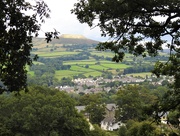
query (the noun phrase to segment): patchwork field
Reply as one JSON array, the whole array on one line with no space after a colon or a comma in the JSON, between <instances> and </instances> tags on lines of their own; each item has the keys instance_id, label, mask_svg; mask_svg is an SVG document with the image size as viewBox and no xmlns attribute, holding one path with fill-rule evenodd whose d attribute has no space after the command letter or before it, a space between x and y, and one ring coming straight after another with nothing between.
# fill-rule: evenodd
<instances>
[{"instance_id":1,"label":"patchwork field","mask_svg":"<svg viewBox=\"0 0 180 136\"><path fill-rule=\"evenodd\" d=\"M104 73L108 72L112 72L112 74L116 74L121 73L127 68L136 66L140 61L142 65L149 65L154 64L154 62L150 60L144 60L141 56L140 58L136 57L135 59L133 55L126 53L124 59L124 63L116 63L111 61L107 61L114 57L115 54L109 51L104 51L106 52L95 50L95 46L92 44L96 44L99 42L95 41L89 40L85 38L86 43L82 43L83 40L81 39L76 40L71 37L71 39L66 39L66 37L61 37L61 40L55 40L48 44L44 42L44 39L34 39L35 43L33 49L32 54L36 54L40 57L47 58L68 57L68 58L72 57L72 60L68 59L62 62L64 66L70 65L71 66L69 70L56 70L55 72L55 76L58 80L64 77L72 77L80 74L86 76L86 77L93 76L93 77L100 76ZM130 75L142 77L143 77L151 75L150 71L145 73L137 73L127 74ZM81 53L85 53L81 56L81 60L73 57L76 57L76 56ZM29 74L33 76L34 72L33 71L29 71L29 68L27 68ZM34 62L34 64L44 65L45 66L43 63L39 62ZM164 55L162 56L168 55L164 53L160 53L160 55ZM89 41L92 45L88 45ZM82 58L85 54L85 59ZM86 54L87 52L88 56Z\"/></svg>"},{"instance_id":2,"label":"patchwork field","mask_svg":"<svg viewBox=\"0 0 180 136\"><path fill-rule=\"evenodd\" d=\"M57 51L53 51L51 52L34 52L31 54L38 54L39 57L44 57L49 58L54 57L58 57L66 55L74 55L80 53L78 52L61 52Z\"/></svg>"},{"instance_id":3,"label":"patchwork field","mask_svg":"<svg viewBox=\"0 0 180 136\"><path fill-rule=\"evenodd\" d=\"M56 71L55 76L55 78L60 79L64 77L70 77L83 73L81 72L76 72L78 71L74 72L76 71L66 70L58 70L60 71Z\"/></svg>"},{"instance_id":4,"label":"patchwork field","mask_svg":"<svg viewBox=\"0 0 180 136\"><path fill-rule=\"evenodd\" d=\"M72 77L76 75L81 74L87 77L91 76L96 77L96 76L100 76L106 71L110 71L114 73L117 70L115 69L120 69L120 70L125 68L130 67L130 66L123 64L119 64L117 65L116 63L108 61L103 61L101 62L100 60L100 65L95 64L98 62L88 61L73 61L75 62L69 61L71 62L64 62L64 65L71 65L71 66L70 70L62 70L56 71L55 77L59 79L63 78L64 77ZM87 69L86 66L86 65L88 65Z\"/></svg>"}]
</instances>

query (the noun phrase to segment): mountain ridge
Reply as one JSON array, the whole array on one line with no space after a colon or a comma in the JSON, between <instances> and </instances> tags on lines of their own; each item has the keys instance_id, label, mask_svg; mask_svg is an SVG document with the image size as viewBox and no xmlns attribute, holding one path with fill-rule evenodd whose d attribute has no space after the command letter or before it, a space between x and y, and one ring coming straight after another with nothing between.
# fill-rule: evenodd
<instances>
[{"instance_id":1,"label":"mountain ridge","mask_svg":"<svg viewBox=\"0 0 180 136\"><path fill-rule=\"evenodd\" d=\"M78 34L63 34L58 38L62 38L75 39L89 39L84 36L79 34Z\"/></svg>"},{"instance_id":2,"label":"mountain ridge","mask_svg":"<svg viewBox=\"0 0 180 136\"><path fill-rule=\"evenodd\" d=\"M51 44L57 44L68 45L66 44L70 45L74 45L81 44L87 45L98 44L99 42L100 41L93 40L85 37L85 36L77 34L63 34L59 36L59 39L51 39L53 40L47 44ZM38 38L33 38L33 43L35 46L43 44L46 44L48 43L46 43L45 38L36 37Z\"/></svg>"}]
</instances>

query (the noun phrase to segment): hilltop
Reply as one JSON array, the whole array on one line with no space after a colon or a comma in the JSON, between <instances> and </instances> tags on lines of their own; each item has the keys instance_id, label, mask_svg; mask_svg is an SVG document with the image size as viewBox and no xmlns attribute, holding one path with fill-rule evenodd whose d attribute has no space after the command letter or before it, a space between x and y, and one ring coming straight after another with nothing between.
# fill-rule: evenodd
<instances>
[{"instance_id":1,"label":"hilltop","mask_svg":"<svg viewBox=\"0 0 180 136\"><path fill-rule=\"evenodd\" d=\"M61 38L72 39L87 39L85 36L76 34L63 34L59 37Z\"/></svg>"},{"instance_id":2,"label":"hilltop","mask_svg":"<svg viewBox=\"0 0 180 136\"><path fill-rule=\"evenodd\" d=\"M53 44L60 45L74 45L81 44L88 45L97 44L100 42L98 41L97 41L87 38L86 37L82 35L72 34L63 34L58 38L60 39L54 39L49 43L48 44L49 45L55 45ZM45 46L43 47L47 46L47 43L46 44L45 38L33 38L33 43L36 48L39 48L36 46L41 46L41 47Z\"/></svg>"}]
</instances>

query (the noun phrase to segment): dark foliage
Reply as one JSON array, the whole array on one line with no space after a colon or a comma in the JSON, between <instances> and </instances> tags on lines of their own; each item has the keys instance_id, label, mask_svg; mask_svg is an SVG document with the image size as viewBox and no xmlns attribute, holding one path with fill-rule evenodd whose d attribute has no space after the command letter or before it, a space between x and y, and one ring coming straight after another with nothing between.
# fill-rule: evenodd
<instances>
[{"instance_id":1,"label":"dark foliage","mask_svg":"<svg viewBox=\"0 0 180 136\"><path fill-rule=\"evenodd\" d=\"M113 51L115 55L112 60L116 62L122 61L125 55L125 52L128 52L137 56L142 55L143 57L150 56L157 56L160 50L165 46L169 48L170 52L169 59L165 62L157 62L153 71L152 72L158 76L163 75L170 76L174 76L174 81L171 86L171 88L164 97L158 104L153 107L158 112L162 111L164 112L169 110L178 108L180 104L180 51L180 23L179 25L180 17L180 3L176 0L157 0L159 1L151 0L110 0L81 0L74 5L74 9L72 11L77 17L81 23L87 23L90 27L99 26L103 36L107 36L112 38L112 40L104 43L100 43L97 49L102 51L109 50ZM97 22L97 24L93 23Z\"/></svg>"}]
</instances>

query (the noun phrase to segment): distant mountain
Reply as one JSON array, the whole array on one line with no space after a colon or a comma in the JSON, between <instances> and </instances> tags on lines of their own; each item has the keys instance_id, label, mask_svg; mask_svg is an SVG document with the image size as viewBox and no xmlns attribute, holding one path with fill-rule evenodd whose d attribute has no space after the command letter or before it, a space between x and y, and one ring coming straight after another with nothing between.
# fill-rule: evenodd
<instances>
[{"instance_id":1,"label":"distant mountain","mask_svg":"<svg viewBox=\"0 0 180 136\"><path fill-rule=\"evenodd\" d=\"M71 45L80 44L86 44L88 45L93 44L97 44L100 42L98 41L97 41L90 39L87 38L82 35L68 34L63 34L58 38L60 39L52 39L52 41L48 44L64 44L62 45L67 44ZM35 46L38 45L43 44L47 44L45 40L45 38L33 38L33 43Z\"/></svg>"},{"instance_id":2,"label":"distant mountain","mask_svg":"<svg viewBox=\"0 0 180 136\"><path fill-rule=\"evenodd\" d=\"M70 39L88 39L86 37L82 35L72 34L63 34L59 37L61 38Z\"/></svg>"}]
</instances>

